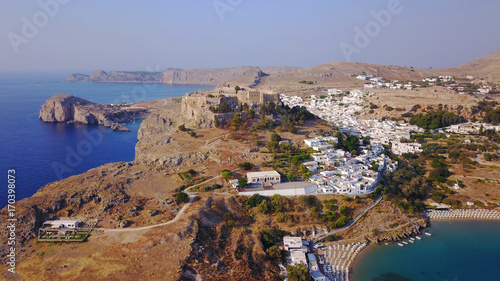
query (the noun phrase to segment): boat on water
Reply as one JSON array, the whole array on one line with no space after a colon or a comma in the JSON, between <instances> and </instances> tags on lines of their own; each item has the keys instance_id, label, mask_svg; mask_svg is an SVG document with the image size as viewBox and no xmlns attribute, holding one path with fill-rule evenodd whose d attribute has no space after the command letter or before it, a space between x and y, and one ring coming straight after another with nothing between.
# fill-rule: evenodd
<instances>
[{"instance_id":1,"label":"boat on water","mask_svg":"<svg viewBox=\"0 0 500 281\"><path fill-rule=\"evenodd\" d=\"M403 247L405 245L401 243L396 243L400 246Z\"/></svg>"},{"instance_id":2,"label":"boat on water","mask_svg":"<svg viewBox=\"0 0 500 281\"><path fill-rule=\"evenodd\" d=\"M403 244L408 245L408 242L404 241L402 241Z\"/></svg>"},{"instance_id":3,"label":"boat on water","mask_svg":"<svg viewBox=\"0 0 500 281\"><path fill-rule=\"evenodd\" d=\"M389 245L390 244L386 242L385 245Z\"/></svg>"},{"instance_id":4,"label":"boat on water","mask_svg":"<svg viewBox=\"0 0 500 281\"><path fill-rule=\"evenodd\" d=\"M410 243L414 243L414 240L409 240Z\"/></svg>"},{"instance_id":5,"label":"boat on water","mask_svg":"<svg viewBox=\"0 0 500 281\"><path fill-rule=\"evenodd\" d=\"M413 238L410 238L410 241L415 241L415 238L411 237Z\"/></svg>"},{"instance_id":6,"label":"boat on water","mask_svg":"<svg viewBox=\"0 0 500 281\"><path fill-rule=\"evenodd\" d=\"M425 232L425 235L430 236L432 236L432 234L428 232Z\"/></svg>"},{"instance_id":7,"label":"boat on water","mask_svg":"<svg viewBox=\"0 0 500 281\"><path fill-rule=\"evenodd\" d=\"M416 235L416 239L421 240L421 237L417 236Z\"/></svg>"}]
</instances>

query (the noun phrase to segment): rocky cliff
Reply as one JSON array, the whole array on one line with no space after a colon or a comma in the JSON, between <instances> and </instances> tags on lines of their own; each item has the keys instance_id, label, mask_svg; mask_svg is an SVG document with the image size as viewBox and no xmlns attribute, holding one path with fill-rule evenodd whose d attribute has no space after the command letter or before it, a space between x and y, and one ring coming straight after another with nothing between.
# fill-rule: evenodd
<instances>
[{"instance_id":1,"label":"rocky cliff","mask_svg":"<svg viewBox=\"0 0 500 281\"><path fill-rule=\"evenodd\" d=\"M248 71L253 71L257 67L236 67L232 68L210 69L198 69L186 70L174 68L170 68L166 69L162 72L140 72L112 71L108 73L102 70L95 70L90 76L85 74L77 73L72 74L67 77L66 81L71 82L81 81L90 82L129 83L154 83L177 84L188 84L217 85L223 82L235 79ZM287 73L299 69L294 67L266 67L261 70L267 73Z\"/></svg>"},{"instance_id":2,"label":"rocky cliff","mask_svg":"<svg viewBox=\"0 0 500 281\"><path fill-rule=\"evenodd\" d=\"M103 125L117 131L128 131L130 130L121 124L131 121L134 118L143 115L147 110L143 109L123 110L120 105L102 104L98 104L70 95L55 95L47 100L42 106L40 111L39 118L45 122L59 122L89 124Z\"/></svg>"},{"instance_id":3,"label":"rocky cliff","mask_svg":"<svg viewBox=\"0 0 500 281\"><path fill-rule=\"evenodd\" d=\"M142 72L138 71L134 72L118 71L112 71L108 73L102 70L94 70L90 76L84 74L76 73L69 75L66 81L71 82L81 81L90 82L97 82L120 83L162 83L162 72L148 72L144 71Z\"/></svg>"},{"instance_id":4,"label":"rocky cliff","mask_svg":"<svg viewBox=\"0 0 500 281\"><path fill-rule=\"evenodd\" d=\"M235 96L214 96L213 91L209 92L200 91L185 95L182 99L180 116L182 117L185 124L188 128L203 129L211 128L215 127L215 119L219 120L219 124L224 124L230 120L234 115L233 111L225 113L213 113L209 108L218 106L223 103L225 103L234 108L238 107L238 98Z\"/></svg>"}]
</instances>

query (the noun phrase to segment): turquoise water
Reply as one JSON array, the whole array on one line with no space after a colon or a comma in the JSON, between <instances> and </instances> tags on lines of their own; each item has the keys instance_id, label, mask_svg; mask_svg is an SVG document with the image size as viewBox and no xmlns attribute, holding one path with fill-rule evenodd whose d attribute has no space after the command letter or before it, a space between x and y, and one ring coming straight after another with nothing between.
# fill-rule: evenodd
<instances>
[{"instance_id":1,"label":"turquoise water","mask_svg":"<svg viewBox=\"0 0 500 281\"><path fill-rule=\"evenodd\" d=\"M437 281L467 281L500 280L500 244L498 240L500 236L500 222L484 221L443 221L441 222L433 222L430 230L432 236L421 235L422 240L418 240L414 243L401 247L396 244L370 246L359 255L354 266L354 271L351 280L357 281L388 280Z\"/></svg>"},{"instance_id":2,"label":"turquoise water","mask_svg":"<svg viewBox=\"0 0 500 281\"><path fill-rule=\"evenodd\" d=\"M73 83L52 82L64 80L67 74L36 73L32 74L0 74L0 174L6 175L8 169L15 169L17 182L16 195L17 200L31 196L42 186L48 183L81 173L109 162L132 161L135 155L135 145L137 141L137 133L141 120L126 125L132 131L127 133L115 132L100 126L90 126L44 123L38 119L40 107L48 98L56 94L71 94L94 102L103 103L130 102L159 99L167 97L180 96L199 89L212 89L212 86L195 85L183 86L176 85L150 84ZM7 204L6 192L4 198L0 197L0 208ZM71 151L83 151L79 158L75 158ZM96 142L95 136L100 136Z\"/></svg>"}]
</instances>

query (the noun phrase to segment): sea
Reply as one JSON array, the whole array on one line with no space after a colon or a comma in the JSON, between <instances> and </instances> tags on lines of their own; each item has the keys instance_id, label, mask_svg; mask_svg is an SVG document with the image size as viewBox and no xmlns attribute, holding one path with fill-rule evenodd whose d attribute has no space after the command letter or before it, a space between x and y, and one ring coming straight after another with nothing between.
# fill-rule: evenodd
<instances>
[{"instance_id":1,"label":"sea","mask_svg":"<svg viewBox=\"0 0 500 281\"><path fill-rule=\"evenodd\" d=\"M63 82L69 73L1 73L0 78L0 173L3 173L4 196L0 196L0 208L7 206L7 170L15 170L15 201L32 196L42 185L78 174L107 163L134 160L137 135L142 120L137 120L126 125L132 132L116 132L101 126L88 126L75 124L45 123L38 119L41 105L50 97L57 94L69 94L98 103L135 102L181 96L200 89L213 89L213 86L201 85L176 85L154 84L114 83Z\"/></svg>"},{"instance_id":2,"label":"sea","mask_svg":"<svg viewBox=\"0 0 500 281\"><path fill-rule=\"evenodd\" d=\"M456 220L458 221L433 221L429 231L433 236L420 235L421 239L402 247L394 243L387 246L385 244L369 246L359 254L353 266L353 271L350 280L360 281L484 281L500 280L500 221L493 221Z\"/></svg>"}]
</instances>

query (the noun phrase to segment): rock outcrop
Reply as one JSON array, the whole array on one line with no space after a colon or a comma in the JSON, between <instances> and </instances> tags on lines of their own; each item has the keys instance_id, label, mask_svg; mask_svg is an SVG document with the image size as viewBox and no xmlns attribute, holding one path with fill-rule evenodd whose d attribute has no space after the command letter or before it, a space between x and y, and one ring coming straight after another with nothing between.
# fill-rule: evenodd
<instances>
[{"instance_id":1,"label":"rock outcrop","mask_svg":"<svg viewBox=\"0 0 500 281\"><path fill-rule=\"evenodd\" d=\"M69 95L55 95L47 100L42 106L39 117L42 121L47 122L64 122L75 121L75 111L76 107L85 106L93 106L94 104L89 101ZM84 123L93 123L94 116L77 114L76 119Z\"/></svg>"},{"instance_id":2,"label":"rock outcrop","mask_svg":"<svg viewBox=\"0 0 500 281\"><path fill-rule=\"evenodd\" d=\"M154 112L149 117L142 121L141 125L138 132L138 139L140 140L147 136L151 135L160 134L176 130L178 125L176 126L177 121L174 115L166 112Z\"/></svg>"},{"instance_id":3,"label":"rock outcrop","mask_svg":"<svg viewBox=\"0 0 500 281\"><path fill-rule=\"evenodd\" d=\"M123 125L122 124L130 121L134 118L139 117L144 114L146 110L142 109L126 110L122 110L121 105L102 104L98 104L70 95L55 95L47 100L42 106L40 111L39 118L45 122L57 122L72 123L91 124L102 125L116 131L131 131Z\"/></svg>"},{"instance_id":4,"label":"rock outcrop","mask_svg":"<svg viewBox=\"0 0 500 281\"><path fill-rule=\"evenodd\" d=\"M215 113L210 110L211 107L216 107L224 103L228 105L232 108L236 108L238 105L238 98L234 96L230 97L225 96L217 97L201 91L188 94L183 96L181 104L181 111L180 115L184 120L187 127L198 129L206 129L215 127L215 119L217 119L220 124L224 124L230 120L234 115L235 111L233 111L222 113Z\"/></svg>"}]
</instances>

